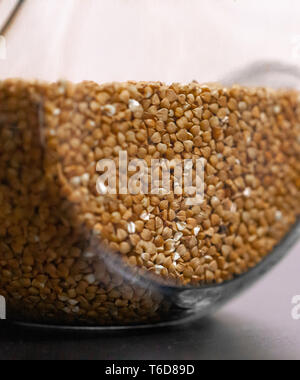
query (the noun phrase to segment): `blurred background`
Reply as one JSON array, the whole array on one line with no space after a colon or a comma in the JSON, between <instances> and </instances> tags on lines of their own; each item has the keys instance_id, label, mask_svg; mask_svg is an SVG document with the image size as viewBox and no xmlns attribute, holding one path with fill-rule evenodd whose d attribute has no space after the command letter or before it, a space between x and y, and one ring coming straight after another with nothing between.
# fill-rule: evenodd
<instances>
[{"instance_id":1,"label":"blurred background","mask_svg":"<svg viewBox=\"0 0 300 380\"><path fill-rule=\"evenodd\" d=\"M7 47L7 61L1 61L0 74L3 77L19 75L50 80L65 78L75 81L90 79L101 82L133 80L159 80L167 82L179 81L188 82L193 80L204 81L219 81L234 71L251 63L259 61L276 61L294 64L300 64L300 31L299 22L300 2L295 0L127 0L25 0L23 7L6 33ZM15 4L18 0L0 0L0 25Z\"/></svg>"},{"instance_id":2,"label":"blurred background","mask_svg":"<svg viewBox=\"0 0 300 380\"><path fill-rule=\"evenodd\" d=\"M300 26L299 22L300 4L297 0L91 0L26 0L4 34L6 42L6 59L0 58L0 78L15 77L36 78L51 81L59 79L68 79L73 81L90 80L101 82L135 80L156 80L168 82L188 82L195 80L201 82L232 81L236 79L254 84L265 84L298 87L300 82ZM219 313L217 317L217 327L213 328L209 336L191 334L191 338L207 343L207 355L241 357L300 358L300 322L291 319L292 297L300 293L300 243L283 262L245 296L241 296ZM193 353L188 354L191 347L183 338L176 350L168 347L169 339L176 345L172 337L161 341L159 357L163 359L172 357L197 359L201 353L199 346L193 345ZM17 0L0 0L0 22L2 26L16 4ZM121 346L118 353L124 358L130 358L130 351L121 352ZM258 62L254 68L240 74L240 70ZM147 350L144 346L139 352L143 357L147 358ZM294 69L290 71L287 65L293 65ZM280 77L274 67L282 73ZM222 335L224 327L228 332Z\"/></svg>"}]
</instances>

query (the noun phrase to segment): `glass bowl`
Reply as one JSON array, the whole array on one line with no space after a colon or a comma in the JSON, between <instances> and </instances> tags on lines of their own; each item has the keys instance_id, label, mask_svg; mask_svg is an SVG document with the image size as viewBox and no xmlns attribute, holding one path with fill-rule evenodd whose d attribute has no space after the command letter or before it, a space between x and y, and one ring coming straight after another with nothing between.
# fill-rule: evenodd
<instances>
[{"instance_id":1,"label":"glass bowl","mask_svg":"<svg viewBox=\"0 0 300 380\"><path fill-rule=\"evenodd\" d=\"M2 213L0 220L1 247L0 252L0 292L6 301L8 320L41 325L111 328L157 325L207 315L250 284L281 258L299 235L299 159L299 96L297 91L234 86L227 88L217 85L168 85L148 82L99 85L89 81L76 85L63 81L51 84L33 81L9 80L0 83L0 194ZM137 163L143 169L137 182L135 169L129 166L138 159ZM155 104L160 97L164 107ZM157 164L161 171L155 178ZM178 176L177 162L182 169Z\"/></svg>"},{"instance_id":2,"label":"glass bowl","mask_svg":"<svg viewBox=\"0 0 300 380\"><path fill-rule=\"evenodd\" d=\"M115 330L170 325L209 315L258 279L282 258L299 238L300 133L299 70L294 64L299 52L299 38L292 34L299 21L282 5L274 4L267 18L249 2L227 5L214 1L204 4L191 0L188 6L180 0L153 6L152 1L132 2L91 0L88 8L83 1L67 2L63 8L58 0L45 3L12 0L8 10L1 1L0 32L0 140L0 316L6 311L6 320L23 325L51 329ZM182 205L187 193L149 194L145 198L139 190L132 201L123 194L107 194L112 176L99 182L97 164L104 159L115 160L121 150L131 159L159 159L178 158L200 162L200 201L195 205ZM268 49L262 46L260 28L253 34L253 18L270 37ZM219 80L223 84L213 83L200 85L192 79ZM119 81L102 86L92 82L73 83L90 78L98 83ZM276 25L284 19L288 20L284 34ZM152 82L152 78L169 83L175 80L187 85ZM51 84L30 79L49 80L67 79ZM130 77L148 82L123 82ZM198 172L189 185L194 187ZM284 56L289 64L277 61ZM34 24L39 32L26 26ZM99 22L99 13L107 15ZM168 172L174 178L174 166Z\"/></svg>"}]
</instances>

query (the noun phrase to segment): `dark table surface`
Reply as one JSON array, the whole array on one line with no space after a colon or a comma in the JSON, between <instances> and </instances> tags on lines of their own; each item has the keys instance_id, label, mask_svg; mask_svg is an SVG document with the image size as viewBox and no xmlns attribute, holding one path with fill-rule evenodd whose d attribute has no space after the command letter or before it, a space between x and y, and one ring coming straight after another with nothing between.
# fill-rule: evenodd
<instances>
[{"instance_id":1,"label":"dark table surface","mask_svg":"<svg viewBox=\"0 0 300 380\"><path fill-rule=\"evenodd\" d=\"M249 291L236 299L210 318L198 321L182 326L152 330L131 331L126 333L103 333L95 335L76 334L72 333L65 334L57 333L46 334L39 331L31 331L0 324L0 359L110 359L114 360L123 359L179 359L275 359L300 359L300 321L293 320L291 315L292 307L292 299L295 295L300 294L300 246L298 245L282 263Z\"/></svg>"}]
</instances>

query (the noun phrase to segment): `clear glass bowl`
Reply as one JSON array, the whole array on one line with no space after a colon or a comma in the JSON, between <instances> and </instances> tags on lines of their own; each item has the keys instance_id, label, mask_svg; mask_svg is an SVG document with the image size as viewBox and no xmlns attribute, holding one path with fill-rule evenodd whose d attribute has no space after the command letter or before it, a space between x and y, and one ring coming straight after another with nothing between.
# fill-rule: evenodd
<instances>
[{"instance_id":1,"label":"clear glass bowl","mask_svg":"<svg viewBox=\"0 0 300 380\"><path fill-rule=\"evenodd\" d=\"M293 225L298 215L298 163L284 144L284 159L278 154L270 158L270 167L263 167L250 156L252 140L248 138L246 145L240 145L240 139L252 135L242 118L250 115L235 112L242 120L235 130L228 123L230 116L222 121L224 130L237 135L229 141L231 156L225 153L224 135L214 134L209 144L217 149L217 140L221 141L222 154L215 155L215 160L205 166L203 199L195 198L198 203L189 205L186 187L182 194L171 192L125 195L109 193L110 182L98 182L96 157L98 146L102 148L100 159L116 161L120 151L106 146L109 135L117 147L127 149L131 159L139 157L138 147L132 152L132 142L143 131L141 117L147 117L150 126L145 128L147 152L157 152L151 127L155 120L147 110L140 111L141 105L147 108L148 96L144 91L164 91L162 84L119 84L99 86L90 82L75 86L65 82L49 85L44 83L9 80L0 84L0 154L0 190L2 213L0 220L1 247L0 256L1 273L0 292L6 298L8 320L26 323L74 327L85 326L104 327L145 326L176 322L207 315L249 285L277 262L299 236L299 225ZM298 100L294 92L279 92L278 98L272 90L236 88L230 90L193 84L188 87L165 87L189 92L194 102L198 93L204 100L230 93L248 99L257 93L275 100L270 110L277 115L280 107L286 107L283 113L295 123L298 109L285 104L286 97L293 104ZM266 200L267 183L271 184L269 179L258 186L256 167L275 182ZM178 105L175 100L167 117L172 128L182 120L173 114ZM298 130L294 127L289 133L289 148L299 155L298 143L292 137ZM116 144L114 135L126 125L126 139ZM268 144L270 131L266 131L266 140L261 144L267 158L273 146ZM241 178L241 165L250 176L245 175L245 182L250 180L254 187L246 186ZM218 170L228 177L224 182L218 180L218 189L212 185L218 177ZM100 101L104 97L104 105L99 108L94 106L94 96ZM174 153L177 146L170 141L167 153ZM124 101L124 91L137 99ZM184 103L198 114L195 104ZM282 124L280 115L277 124L285 128L288 122ZM188 135L188 129L180 128L177 137L183 131ZM282 188L284 183L289 187L291 194ZM287 174L286 181L282 182L282 173ZM240 101L240 107L247 107L247 103ZM164 125L158 116L157 125ZM106 98L111 90L113 99ZM240 159L233 155L239 150ZM197 118L192 122L197 128ZM208 143L201 141L202 145L207 147ZM172 212L163 206L165 202ZM187 151L182 158L189 157ZM83 99L89 102L89 109ZM278 246L273 250L275 240Z\"/></svg>"}]
</instances>

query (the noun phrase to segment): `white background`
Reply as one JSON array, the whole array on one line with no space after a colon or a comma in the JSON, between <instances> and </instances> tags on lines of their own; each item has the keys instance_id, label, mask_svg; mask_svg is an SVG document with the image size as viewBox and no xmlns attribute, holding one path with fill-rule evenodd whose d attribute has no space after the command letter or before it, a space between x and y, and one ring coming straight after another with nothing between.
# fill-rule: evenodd
<instances>
[{"instance_id":1,"label":"white background","mask_svg":"<svg viewBox=\"0 0 300 380\"><path fill-rule=\"evenodd\" d=\"M229 72L252 62L260 60L300 63L300 27L299 22L300 4L297 0L85 0L28 0L8 34L8 60L0 65L0 76L17 76L36 77L48 80L55 80L62 77L77 81L91 79L98 81L151 80L160 80L168 82L197 80L201 82L220 80ZM1 0L0 5L0 22L4 17L9 4L13 4L17 0Z\"/></svg>"}]
</instances>

